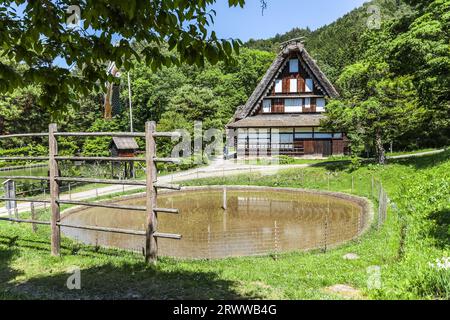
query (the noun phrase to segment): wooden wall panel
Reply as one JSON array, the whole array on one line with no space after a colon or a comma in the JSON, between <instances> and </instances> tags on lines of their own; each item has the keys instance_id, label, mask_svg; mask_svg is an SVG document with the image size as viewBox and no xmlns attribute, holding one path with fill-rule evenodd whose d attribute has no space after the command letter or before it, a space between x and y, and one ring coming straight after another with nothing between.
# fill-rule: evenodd
<instances>
[{"instance_id":1,"label":"wooden wall panel","mask_svg":"<svg viewBox=\"0 0 450 320\"><path fill-rule=\"evenodd\" d=\"M307 154L313 154L315 153L314 148L314 140L305 140L304 143L304 153Z\"/></svg>"},{"instance_id":2,"label":"wooden wall panel","mask_svg":"<svg viewBox=\"0 0 450 320\"><path fill-rule=\"evenodd\" d=\"M272 102L272 113L284 113L284 99L273 99Z\"/></svg>"},{"instance_id":3,"label":"wooden wall panel","mask_svg":"<svg viewBox=\"0 0 450 320\"><path fill-rule=\"evenodd\" d=\"M342 140L333 140L333 151L332 149L333 155L337 155L344 154L344 141Z\"/></svg>"},{"instance_id":4,"label":"wooden wall panel","mask_svg":"<svg viewBox=\"0 0 450 320\"><path fill-rule=\"evenodd\" d=\"M314 143L314 153L317 154L323 154L324 150L324 146L323 145L324 141L318 140L317 139Z\"/></svg>"},{"instance_id":5,"label":"wooden wall panel","mask_svg":"<svg viewBox=\"0 0 450 320\"><path fill-rule=\"evenodd\" d=\"M284 94L286 94L290 92L290 76L284 76L282 80L282 90Z\"/></svg>"},{"instance_id":6,"label":"wooden wall panel","mask_svg":"<svg viewBox=\"0 0 450 320\"><path fill-rule=\"evenodd\" d=\"M298 77L298 92L301 93L305 91L305 82L304 78L300 75Z\"/></svg>"}]
</instances>

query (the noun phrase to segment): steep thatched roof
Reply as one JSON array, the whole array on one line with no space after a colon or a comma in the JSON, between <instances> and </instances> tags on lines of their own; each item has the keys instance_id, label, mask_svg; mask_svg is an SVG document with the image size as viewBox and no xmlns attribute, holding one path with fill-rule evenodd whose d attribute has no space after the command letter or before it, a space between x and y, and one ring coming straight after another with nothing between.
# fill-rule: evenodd
<instances>
[{"instance_id":1,"label":"steep thatched roof","mask_svg":"<svg viewBox=\"0 0 450 320\"><path fill-rule=\"evenodd\" d=\"M271 89L273 86L276 79L288 62L289 58L292 54L297 54L300 62L302 66L311 77L313 79L314 83L323 93L327 97L335 98L339 96L339 94L323 72L321 71L316 62L309 54L302 43L293 43L286 46L278 55L246 103L243 107L239 107L234 116L233 121L243 119L254 114L257 110L258 105Z\"/></svg>"},{"instance_id":2,"label":"steep thatched roof","mask_svg":"<svg viewBox=\"0 0 450 320\"><path fill-rule=\"evenodd\" d=\"M233 129L238 128L263 128L272 127L276 128L289 127L312 127L319 126L321 120L325 118L325 116L321 114L261 114L242 119L228 125L227 128Z\"/></svg>"}]
</instances>

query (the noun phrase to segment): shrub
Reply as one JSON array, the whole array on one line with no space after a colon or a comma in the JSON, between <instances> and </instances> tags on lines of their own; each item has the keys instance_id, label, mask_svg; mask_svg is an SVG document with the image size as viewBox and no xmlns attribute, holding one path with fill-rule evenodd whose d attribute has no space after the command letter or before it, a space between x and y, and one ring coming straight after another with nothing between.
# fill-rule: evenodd
<instances>
[{"instance_id":1,"label":"shrub","mask_svg":"<svg viewBox=\"0 0 450 320\"><path fill-rule=\"evenodd\" d=\"M280 165L284 165L293 164L295 161L295 159L291 157L285 155L281 155L277 157L279 159L279 163Z\"/></svg>"}]
</instances>

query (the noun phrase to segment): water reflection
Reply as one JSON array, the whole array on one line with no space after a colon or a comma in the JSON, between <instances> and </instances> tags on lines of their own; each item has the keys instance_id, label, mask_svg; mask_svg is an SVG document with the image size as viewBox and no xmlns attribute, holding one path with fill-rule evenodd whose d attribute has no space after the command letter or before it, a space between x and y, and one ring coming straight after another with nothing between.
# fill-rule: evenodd
<instances>
[{"instance_id":1,"label":"water reflection","mask_svg":"<svg viewBox=\"0 0 450 320\"><path fill-rule=\"evenodd\" d=\"M223 199L221 190L191 191L161 195L158 200L158 207L178 208L181 215L158 214L159 231L183 234L183 239L178 241L165 239L158 240L160 255L194 258L217 258L235 256L258 255L284 251L303 250L329 247L349 240L358 235L363 223L362 208L358 204L334 197L297 192L253 190L227 190L227 210L222 209ZM140 230L144 230L145 214L140 212L94 208L90 208L67 216L65 222L73 224L93 225ZM144 237L64 228L63 232L68 236L89 244L117 247L141 251L144 244ZM120 201L121 204L131 204L144 205L145 198L132 200Z\"/></svg>"}]
</instances>

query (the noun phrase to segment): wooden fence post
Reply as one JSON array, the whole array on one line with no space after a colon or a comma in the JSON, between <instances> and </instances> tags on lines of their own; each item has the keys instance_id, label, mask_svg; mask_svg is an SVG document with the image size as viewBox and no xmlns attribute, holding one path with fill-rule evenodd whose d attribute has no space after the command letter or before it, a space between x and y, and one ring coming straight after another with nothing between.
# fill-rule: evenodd
<instances>
[{"instance_id":1,"label":"wooden fence post","mask_svg":"<svg viewBox=\"0 0 450 320\"><path fill-rule=\"evenodd\" d=\"M31 216L31 220L35 221L37 217L36 216L35 207L34 202L31 202L30 204ZM37 227L35 223L32 223L32 230L35 234L37 231Z\"/></svg>"},{"instance_id":2,"label":"wooden fence post","mask_svg":"<svg viewBox=\"0 0 450 320\"><path fill-rule=\"evenodd\" d=\"M374 196L374 178L372 175L371 180L371 197L373 200Z\"/></svg>"},{"instance_id":3,"label":"wooden fence post","mask_svg":"<svg viewBox=\"0 0 450 320\"><path fill-rule=\"evenodd\" d=\"M378 231L381 227L382 223L382 214L384 205L383 196L383 191L382 184L380 181L379 186L378 203L378 227L377 225Z\"/></svg>"},{"instance_id":4,"label":"wooden fence post","mask_svg":"<svg viewBox=\"0 0 450 320\"><path fill-rule=\"evenodd\" d=\"M227 210L227 190L225 186L223 188L223 203L222 208L223 210Z\"/></svg>"},{"instance_id":5,"label":"wooden fence post","mask_svg":"<svg viewBox=\"0 0 450 320\"><path fill-rule=\"evenodd\" d=\"M50 193L51 219L51 254L54 256L60 256L60 228L58 224L60 219L60 209L59 204L57 201L59 197L59 187L58 182L54 179L59 176L58 164L55 158L58 153L57 141L54 134L57 132L57 124L49 124L49 171Z\"/></svg>"},{"instance_id":6,"label":"wooden fence post","mask_svg":"<svg viewBox=\"0 0 450 320\"><path fill-rule=\"evenodd\" d=\"M154 121L150 122L146 122L145 127L146 153L146 211L147 216L146 231L146 243L145 258L146 262L154 264L157 260L157 240L154 234L157 228L157 216L154 210L156 207L157 191L154 184L157 179L157 171L154 159L156 155L156 143L153 135L157 126Z\"/></svg>"}]
</instances>

